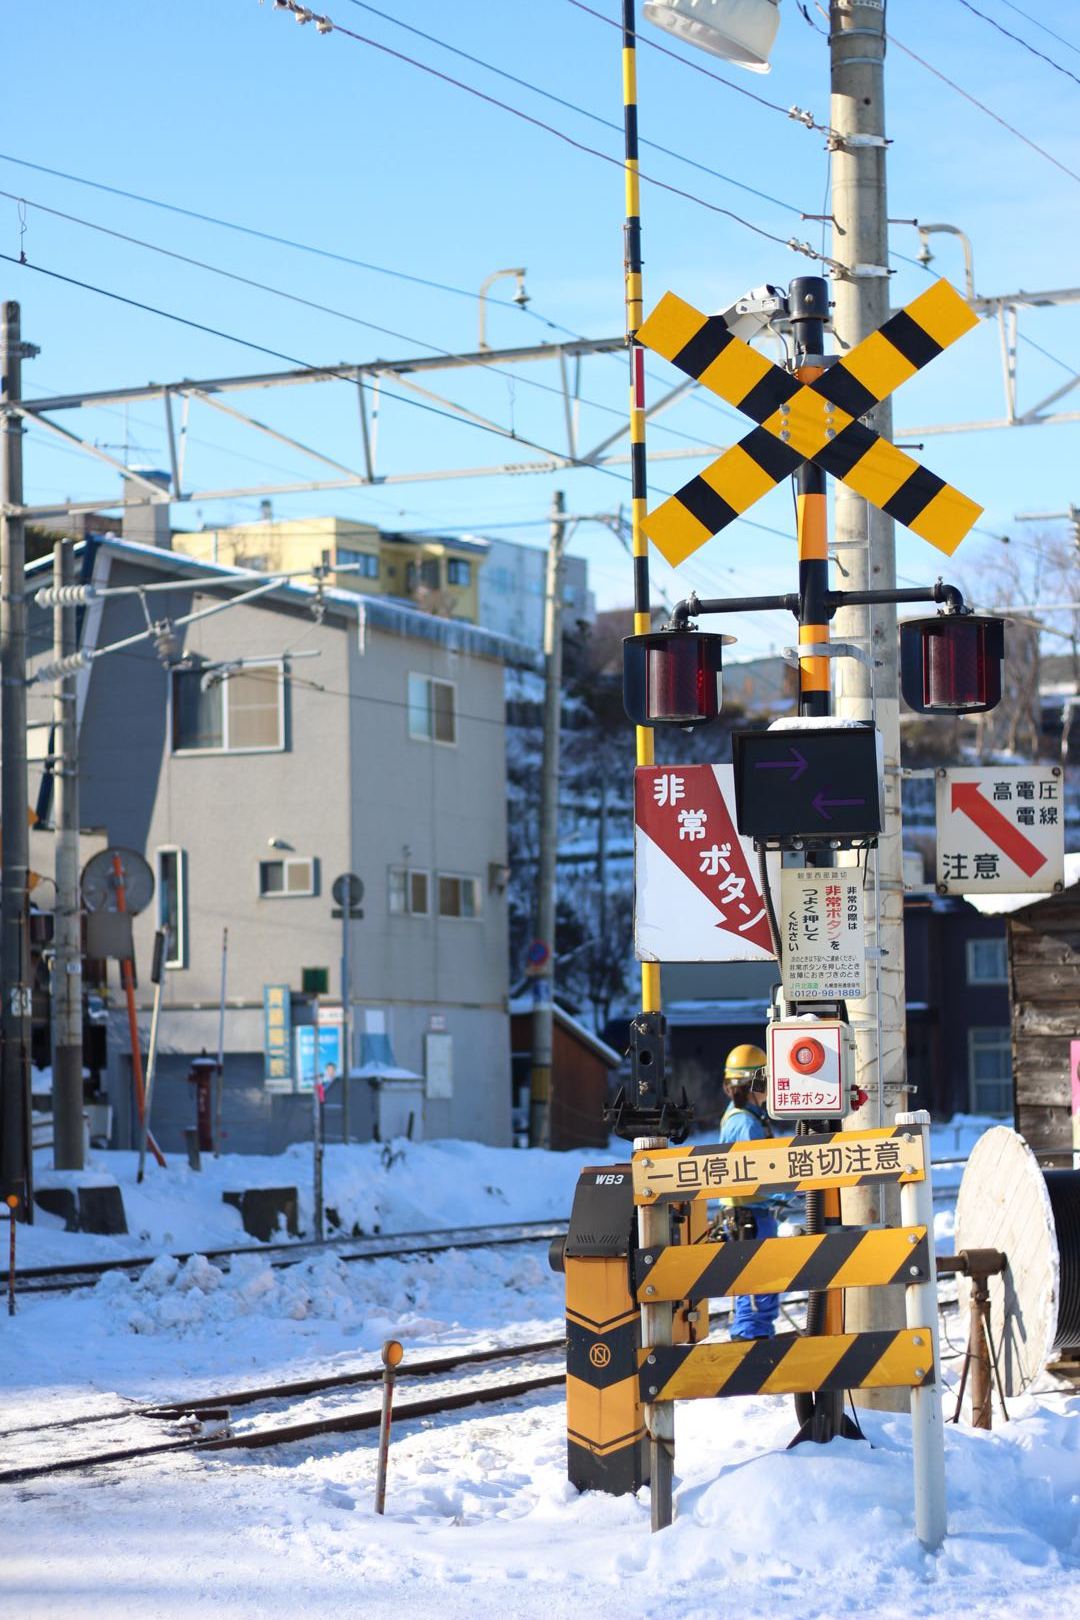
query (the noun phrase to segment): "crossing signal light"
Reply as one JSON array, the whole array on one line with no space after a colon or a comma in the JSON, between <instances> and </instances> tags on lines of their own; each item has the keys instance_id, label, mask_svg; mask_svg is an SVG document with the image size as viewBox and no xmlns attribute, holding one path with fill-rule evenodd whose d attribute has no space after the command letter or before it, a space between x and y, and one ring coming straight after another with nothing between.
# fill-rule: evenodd
<instances>
[{"instance_id":1,"label":"crossing signal light","mask_svg":"<svg viewBox=\"0 0 1080 1620\"><path fill-rule=\"evenodd\" d=\"M722 704L722 648L736 639L732 636L689 630L666 630L624 638L624 707L632 723L642 726L675 725L688 730L718 719Z\"/></svg>"},{"instance_id":2,"label":"crossing signal light","mask_svg":"<svg viewBox=\"0 0 1080 1620\"><path fill-rule=\"evenodd\" d=\"M1004 651L1004 621L996 617L953 613L926 619L905 621L900 627L900 673L902 694L909 707L919 714L949 713L953 714L980 713L992 709L1000 702Z\"/></svg>"}]
</instances>

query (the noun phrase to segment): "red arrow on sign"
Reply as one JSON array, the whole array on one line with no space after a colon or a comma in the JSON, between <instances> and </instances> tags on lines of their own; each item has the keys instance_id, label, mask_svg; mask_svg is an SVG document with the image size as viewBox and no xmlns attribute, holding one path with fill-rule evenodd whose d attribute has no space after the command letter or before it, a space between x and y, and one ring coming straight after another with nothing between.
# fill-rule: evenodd
<instances>
[{"instance_id":1,"label":"red arrow on sign","mask_svg":"<svg viewBox=\"0 0 1080 1620\"><path fill-rule=\"evenodd\" d=\"M1015 864L1030 878L1046 863L1048 857L994 806L984 799L977 783L953 783L951 787L951 810L963 813Z\"/></svg>"}]
</instances>

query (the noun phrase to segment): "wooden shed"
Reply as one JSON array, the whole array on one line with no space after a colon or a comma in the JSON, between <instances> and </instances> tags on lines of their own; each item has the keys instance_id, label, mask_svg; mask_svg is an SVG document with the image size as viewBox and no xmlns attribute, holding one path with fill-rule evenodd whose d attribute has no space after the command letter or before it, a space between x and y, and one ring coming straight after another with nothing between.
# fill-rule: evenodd
<instances>
[{"instance_id":1,"label":"wooden shed","mask_svg":"<svg viewBox=\"0 0 1080 1620\"><path fill-rule=\"evenodd\" d=\"M1080 1039L1080 857L1066 856L1066 888L1060 893L1038 897L1008 913L1008 944L1016 1127L1042 1161L1071 1165L1073 1144L1071 1044Z\"/></svg>"},{"instance_id":2,"label":"wooden shed","mask_svg":"<svg viewBox=\"0 0 1080 1620\"><path fill-rule=\"evenodd\" d=\"M610 1134L602 1116L608 1098L610 1074L621 1063L621 1056L556 1002L554 1008L552 1055L551 1148L559 1150L581 1147L606 1147ZM532 1058L532 1003L530 997L519 997L511 1002L511 1041L515 1099L524 1105L526 1123L529 1076Z\"/></svg>"}]
</instances>

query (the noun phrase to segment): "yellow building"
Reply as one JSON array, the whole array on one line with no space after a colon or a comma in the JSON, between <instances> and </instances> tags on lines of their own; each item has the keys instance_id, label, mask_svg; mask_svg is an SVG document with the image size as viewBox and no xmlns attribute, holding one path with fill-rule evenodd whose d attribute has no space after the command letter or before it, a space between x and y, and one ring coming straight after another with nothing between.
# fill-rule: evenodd
<instances>
[{"instance_id":1,"label":"yellow building","mask_svg":"<svg viewBox=\"0 0 1080 1620\"><path fill-rule=\"evenodd\" d=\"M326 556L332 585L373 595L393 596L439 616L474 622L478 620L478 574L488 548L485 543L473 540L383 531L372 525L336 517L314 517L291 519L268 518L247 524L192 532L173 532L173 549L208 562L273 572L315 568Z\"/></svg>"}]
</instances>

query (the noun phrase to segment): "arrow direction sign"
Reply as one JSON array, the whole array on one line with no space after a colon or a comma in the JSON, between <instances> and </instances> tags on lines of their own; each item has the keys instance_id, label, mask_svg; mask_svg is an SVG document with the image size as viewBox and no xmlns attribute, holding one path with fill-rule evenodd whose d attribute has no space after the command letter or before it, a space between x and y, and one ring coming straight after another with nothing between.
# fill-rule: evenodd
<instances>
[{"instance_id":1,"label":"arrow direction sign","mask_svg":"<svg viewBox=\"0 0 1080 1620\"><path fill-rule=\"evenodd\" d=\"M739 837L735 824L732 766L695 765L638 768L635 773L635 949L639 960L669 962L772 960L773 951L751 843ZM778 870L771 877L778 893Z\"/></svg>"},{"instance_id":2,"label":"arrow direction sign","mask_svg":"<svg viewBox=\"0 0 1080 1620\"><path fill-rule=\"evenodd\" d=\"M770 847L792 847L795 840L818 845L835 843L846 847L876 838L881 829L878 740L873 727L846 725L835 721L798 730L796 742L786 729L733 733L733 747L737 819L740 833Z\"/></svg>"},{"instance_id":3,"label":"arrow direction sign","mask_svg":"<svg viewBox=\"0 0 1080 1620\"><path fill-rule=\"evenodd\" d=\"M937 782L937 886L940 893L1003 892L1007 893L1050 892L1064 885L1064 830L1063 775L1060 767L1002 766L955 769L939 772Z\"/></svg>"}]
</instances>

